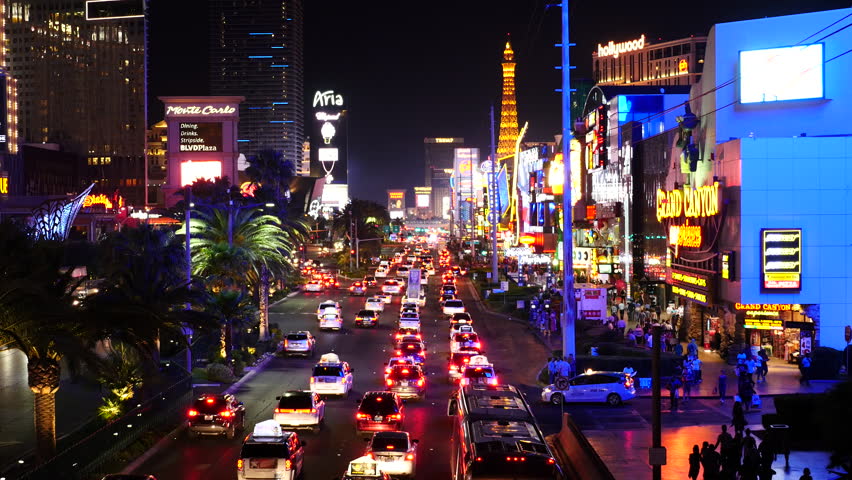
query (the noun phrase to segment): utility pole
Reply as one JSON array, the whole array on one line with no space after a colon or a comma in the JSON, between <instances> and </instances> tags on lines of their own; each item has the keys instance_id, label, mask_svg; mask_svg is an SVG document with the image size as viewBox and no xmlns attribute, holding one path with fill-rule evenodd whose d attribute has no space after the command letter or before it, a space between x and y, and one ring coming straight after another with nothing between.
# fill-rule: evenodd
<instances>
[{"instance_id":1,"label":"utility pole","mask_svg":"<svg viewBox=\"0 0 852 480\"><path fill-rule=\"evenodd\" d=\"M563 346L563 355L575 355L575 325L576 309L574 293L572 215L570 141L572 137L571 92L570 72L572 68L570 61L569 19L570 21L569 0L562 0L562 87L561 91L562 103L562 149L564 165L562 219L563 243L563 307L561 323Z\"/></svg>"},{"instance_id":2,"label":"utility pole","mask_svg":"<svg viewBox=\"0 0 852 480\"><path fill-rule=\"evenodd\" d=\"M185 216L185 250L186 272L187 284L190 285L192 280L191 248L190 245L190 226L192 202L192 190L191 185L187 185L186 190L187 194L185 198L186 207ZM183 332L186 338L187 344L186 353L187 371L192 373L192 354L191 350L193 330L184 323ZM186 307L187 311L191 309L191 305L187 302Z\"/></svg>"},{"instance_id":3,"label":"utility pole","mask_svg":"<svg viewBox=\"0 0 852 480\"><path fill-rule=\"evenodd\" d=\"M494 105L492 105L490 110L491 158L491 176L489 184L489 191L491 192L489 205L491 230L491 245L492 249L491 268L492 266L491 279L491 283L499 283L498 265L497 232L498 216L503 207L500 205L499 194L497 190L496 167L497 159L496 155L495 134Z\"/></svg>"},{"instance_id":4,"label":"utility pole","mask_svg":"<svg viewBox=\"0 0 852 480\"><path fill-rule=\"evenodd\" d=\"M666 464L666 451L661 442L661 380L660 376L661 338L661 324L653 324L652 329L652 409L652 446L649 450L649 462L652 467L652 480L661 480L662 476L661 472L662 466Z\"/></svg>"}]
</instances>

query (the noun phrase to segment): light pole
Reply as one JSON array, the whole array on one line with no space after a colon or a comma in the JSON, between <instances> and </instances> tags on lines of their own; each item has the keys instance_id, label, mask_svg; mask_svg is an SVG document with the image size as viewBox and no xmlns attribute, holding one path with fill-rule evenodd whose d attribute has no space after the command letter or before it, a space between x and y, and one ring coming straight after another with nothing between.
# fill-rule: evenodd
<instances>
[{"instance_id":1,"label":"light pole","mask_svg":"<svg viewBox=\"0 0 852 480\"><path fill-rule=\"evenodd\" d=\"M491 225L491 236L492 256L491 260L492 274L492 283L499 283L498 268L497 231L498 216L500 211L502 211L502 206L499 202L499 193L497 190L496 167L495 167L497 160L496 155L495 134L494 111L494 106L492 105L490 111L491 158L491 176L489 184L489 189L492 193L489 204Z\"/></svg>"},{"instance_id":2,"label":"light pole","mask_svg":"<svg viewBox=\"0 0 852 480\"><path fill-rule=\"evenodd\" d=\"M571 45L569 39L569 0L562 0L562 119L563 183L563 213L562 217L563 249L563 308L561 324L562 328L563 355L575 355L575 317L576 313L574 291L573 264L573 249L571 183L570 141L572 133L570 72L571 68L569 51Z\"/></svg>"},{"instance_id":3,"label":"light pole","mask_svg":"<svg viewBox=\"0 0 852 480\"><path fill-rule=\"evenodd\" d=\"M185 247L186 275L188 288L191 284L192 279L191 262L190 233L190 225L192 202L192 189L190 184L186 188L187 195L185 201L186 205L185 220ZM183 332L186 338L187 344L186 354L187 370L192 373L192 353L191 351L193 330L188 325L184 324L183 328ZM187 302L186 307L187 311L191 309L191 305Z\"/></svg>"}]
</instances>

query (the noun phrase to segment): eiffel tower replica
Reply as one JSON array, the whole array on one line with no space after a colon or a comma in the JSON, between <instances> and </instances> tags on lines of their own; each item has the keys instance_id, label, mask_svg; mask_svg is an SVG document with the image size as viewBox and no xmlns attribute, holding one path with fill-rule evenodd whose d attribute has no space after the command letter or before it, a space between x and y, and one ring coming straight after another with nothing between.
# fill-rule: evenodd
<instances>
[{"instance_id":1,"label":"eiffel tower replica","mask_svg":"<svg viewBox=\"0 0 852 480\"><path fill-rule=\"evenodd\" d=\"M514 60L514 54L509 40L507 40L503 54L502 70L503 80L500 123L497 151L497 157L498 159L515 154L515 144L519 134L516 97L515 76L515 70L516 64Z\"/></svg>"}]
</instances>

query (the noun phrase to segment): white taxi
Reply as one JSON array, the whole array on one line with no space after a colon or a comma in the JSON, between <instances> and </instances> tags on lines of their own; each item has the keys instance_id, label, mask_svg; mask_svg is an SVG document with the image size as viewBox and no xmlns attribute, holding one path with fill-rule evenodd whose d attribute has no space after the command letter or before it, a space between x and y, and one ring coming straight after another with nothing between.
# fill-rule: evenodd
<instances>
[{"instance_id":1,"label":"white taxi","mask_svg":"<svg viewBox=\"0 0 852 480\"><path fill-rule=\"evenodd\" d=\"M460 385L463 386L474 384L491 385L498 385L498 379L495 370L493 366L484 355L477 355L470 358L469 362L464 368L461 373Z\"/></svg>"},{"instance_id":2,"label":"white taxi","mask_svg":"<svg viewBox=\"0 0 852 480\"><path fill-rule=\"evenodd\" d=\"M401 431L375 432L369 443L366 453L369 457L377 461L381 471L394 477L403 476L407 478L413 478L416 474L417 448L418 440L412 440L407 432Z\"/></svg>"},{"instance_id":3,"label":"white taxi","mask_svg":"<svg viewBox=\"0 0 852 480\"><path fill-rule=\"evenodd\" d=\"M381 298L377 297L371 297L366 300L364 309L379 312L383 312L385 303Z\"/></svg>"},{"instance_id":4,"label":"white taxi","mask_svg":"<svg viewBox=\"0 0 852 480\"><path fill-rule=\"evenodd\" d=\"M318 433L324 423L325 403L317 393L309 391L294 390L285 392L280 396L276 397L278 403L273 412L273 420L283 427L298 428L310 428L314 433Z\"/></svg>"},{"instance_id":5,"label":"white taxi","mask_svg":"<svg viewBox=\"0 0 852 480\"><path fill-rule=\"evenodd\" d=\"M387 277L389 271L387 267L385 266L379 266L376 270L374 274L375 278L383 278Z\"/></svg>"},{"instance_id":6,"label":"white taxi","mask_svg":"<svg viewBox=\"0 0 852 480\"><path fill-rule=\"evenodd\" d=\"M452 299L444 302L442 309L442 313L445 315L451 315L455 313L463 313L466 311L464 305L462 301L458 299Z\"/></svg>"},{"instance_id":7,"label":"white taxi","mask_svg":"<svg viewBox=\"0 0 852 480\"><path fill-rule=\"evenodd\" d=\"M352 387L354 371L347 362L341 362L337 354L331 353L323 354L319 361L314 367L310 381L310 390L321 395L338 395L347 396Z\"/></svg>"},{"instance_id":8,"label":"white taxi","mask_svg":"<svg viewBox=\"0 0 852 480\"><path fill-rule=\"evenodd\" d=\"M318 280L311 280L304 285L303 290L306 292L321 292L325 289L323 283Z\"/></svg>"},{"instance_id":9,"label":"white taxi","mask_svg":"<svg viewBox=\"0 0 852 480\"><path fill-rule=\"evenodd\" d=\"M611 371L589 371L569 379L565 377L558 378L555 384L547 386L542 392L541 397L542 401L558 405L564 402L593 402L606 403L612 406L618 406L624 401L630 400L636 396L633 378L623 372Z\"/></svg>"},{"instance_id":10,"label":"white taxi","mask_svg":"<svg viewBox=\"0 0 852 480\"><path fill-rule=\"evenodd\" d=\"M351 461L346 471L341 478L341 480L391 480L390 475L382 471L379 467L378 462L367 456L363 456Z\"/></svg>"}]
</instances>

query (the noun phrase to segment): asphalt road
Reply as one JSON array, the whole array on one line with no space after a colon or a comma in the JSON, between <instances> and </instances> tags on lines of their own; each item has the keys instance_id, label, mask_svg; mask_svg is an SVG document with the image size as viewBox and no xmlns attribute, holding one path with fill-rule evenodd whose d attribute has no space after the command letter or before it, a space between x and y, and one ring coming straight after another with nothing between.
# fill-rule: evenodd
<instances>
[{"instance_id":1,"label":"asphalt road","mask_svg":"<svg viewBox=\"0 0 852 480\"><path fill-rule=\"evenodd\" d=\"M327 399L325 429L315 436L307 431L299 434L306 443L306 478L326 480L339 477L351 460L363 454L365 443L354 434L355 403L366 391L383 389L382 378L383 363L392 355L391 340L401 297L396 297L381 315L378 327L374 329L360 329L353 326L354 315L363 305L365 297L349 297L344 290L322 294L300 294L273 308L270 320L285 330L310 330L317 336L318 354L334 352L354 367L354 387L348 399ZM449 478L448 443L451 422L446 415L446 403L451 387L446 379L446 358L449 350L448 326L439 313L436 294L439 278L433 278L427 304L421 316L424 336L428 350L426 369L429 376L426 398L422 401L409 401L406 406L405 428L420 442L416 478ZM159 480L215 480L236 478L236 462L241 442L240 438L232 440L211 437L191 440L183 436L155 455L134 473L154 474ZM271 419L276 396L287 389L307 389L310 372L315 360L294 358L274 358L266 369L244 384L234 395L246 405L248 433L257 421ZM329 298L339 300L343 308L344 328L341 332L319 332L314 311L320 301Z\"/></svg>"}]
</instances>

